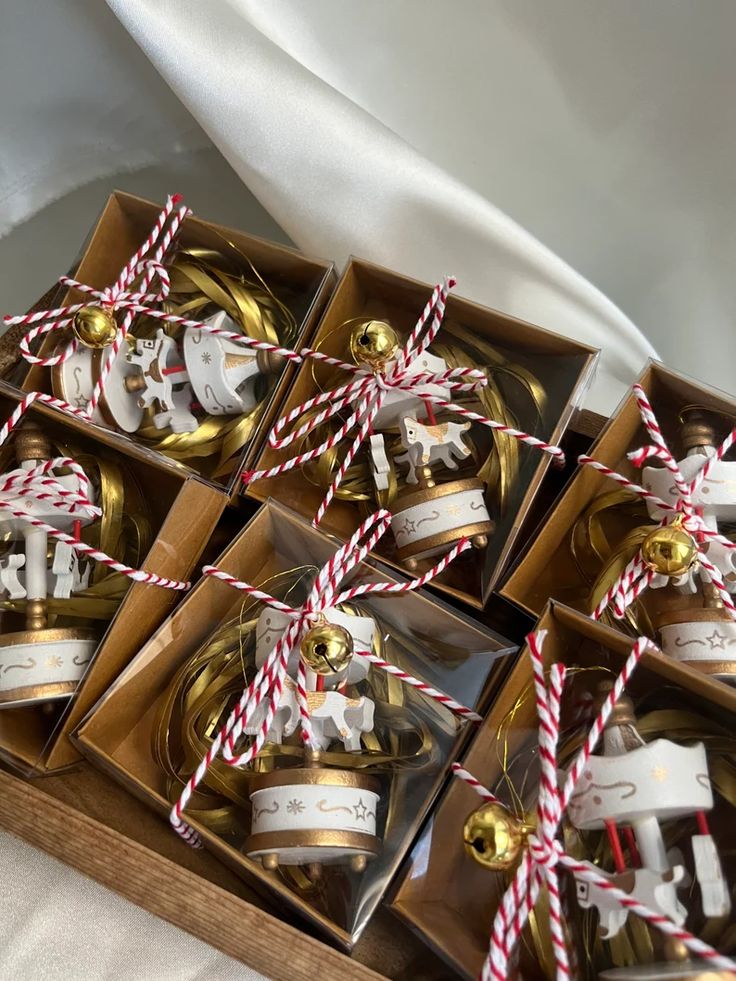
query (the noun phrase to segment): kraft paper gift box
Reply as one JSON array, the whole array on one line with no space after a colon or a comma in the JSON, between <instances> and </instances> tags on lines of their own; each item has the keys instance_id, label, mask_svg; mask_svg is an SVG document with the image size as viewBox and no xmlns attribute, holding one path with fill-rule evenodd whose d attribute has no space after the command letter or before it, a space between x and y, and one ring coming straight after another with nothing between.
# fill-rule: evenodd
<instances>
[{"instance_id":1,"label":"kraft paper gift box","mask_svg":"<svg viewBox=\"0 0 736 981\"><path fill-rule=\"evenodd\" d=\"M510 879L506 873L487 870L466 853L462 831L466 820L483 802L463 779L451 779L398 877L389 902L390 908L461 977L476 978L487 953L495 914ZM517 813L519 798L527 815L535 810L538 778L538 724L529 651L524 649L462 760L462 766ZM594 686L600 680L611 680L620 673L634 640L557 602L548 603L536 627L548 631L542 648L545 667L560 661L569 669L562 705L561 742L581 705L591 705ZM658 709L682 709L723 726L725 734L733 732L736 692L704 676L693 677L675 662L659 653L646 651L627 687L638 713L656 713ZM726 882L733 885L736 867L729 844L734 809L716 793L716 807L709 815L712 832L723 856ZM521 946L520 975L526 980L548 977L554 960L548 947L545 972L540 966L531 932L527 927ZM588 961L578 939L578 963L586 979L606 965L598 950ZM568 872L559 871L567 902L570 930L574 932L576 901ZM722 920L714 920L706 939L718 949L729 928ZM536 937L545 936L544 907L540 907ZM716 790L723 784L715 769L711 774ZM685 923L689 930L699 925L697 914ZM696 735L688 733L682 741L692 743ZM682 896L690 907L687 890ZM686 864L692 873L686 848Z\"/></svg>"},{"instance_id":2,"label":"kraft paper gift box","mask_svg":"<svg viewBox=\"0 0 736 981\"><path fill-rule=\"evenodd\" d=\"M11 670L13 647L7 650L3 669L6 706L0 709L0 759L24 772L42 774L61 769L81 760L68 735L149 636L169 614L182 592L126 579L123 599L106 601L111 611L104 610L93 620L61 614L60 622L83 627L98 642L79 682L68 698L12 707L18 693L9 681L25 677L23 666L39 659L36 645L26 648L30 655L16 670ZM125 473L137 488L142 514L129 513L127 518L149 524L151 545L139 567L164 577L183 581L189 579L229 498L225 493L188 474L162 457L152 458L136 446L112 434L92 429L72 416L37 402L31 406L15 433L22 432L25 423L35 424L54 445L73 445L73 456L90 459L110 472ZM18 404L18 393L0 381L0 414L4 423ZM6 609L0 616L2 634L17 632L23 622L18 613ZM19 436L13 434L2 448L3 473L13 468L14 442ZM52 671L43 691L51 692ZM115 520L113 501L107 520ZM90 564L92 577L98 564Z\"/></svg>"},{"instance_id":3,"label":"kraft paper gift box","mask_svg":"<svg viewBox=\"0 0 736 981\"><path fill-rule=\"evenodd\" d=\"M383 794L378 825L387 822L380 851L362 873L327 872L316 892L299 893L279 871L268 871L242 853L249 822L246 806L233 829L219 835L208 829L195 810L184 811L185 821L199 832L207 848L278 908L300 914L314 928L348 951L358 940L426 814L447 769L473 728L425 697L402 687L394 690L392 732L406 731L406 719L419 719L427 737L414 765L377 773ZM177 673L224 622L243 622L243 595L214 579L205 576L121 675L76 732L76 742L89 760L166 818L180 790L167 792L167 778L154 757L154 745L161 747L156 715L170 701L169 686ZM360 602L361 615L377 618L381 635L387 637L384 658L472 708L483 707L508 667L513 650L499 636L422 592L390 597L363 597ZM314 576L340 545L283 507L268 501L216 563L221 570L267 590L275 578L309 566ZM361 563L349 581L397 581L387 570ZM374 692L377 680L371 673L366 681Z\"/></svg>"},{"instance_id":4,"label":"kraft paper gift box","mask_svg":"<svg viewBox=\"0 0 736 981\"><path fill-rule=\"evenodd\" d=\"M332 263L305 256L297 250L194 217L184 220L175 242L167 253L164 264L181 248L209 249L237 257L238 265L249 278L253 278L249 263L293 316L296 326L292 347L298 350L307 343L334 285L335 277ZM123 267L148 236L162 206L117 190L110 196L75 268L74 279L98 290L114 283ZM260 418L246 445L234 452L224 461L217 457L172 457L178 464L231 491L238 487L240 470L252 461L263 437L269 430L294 373L293 366L289 364L273 375ZM73 402L76 394L58 382L52 383L53 368L28 365L20 356L17 345L28 327L11 327L0 341L0 369L3 377L29 391L37 390L53 394ZM60 306L84 301L84 294L61 287L42 298L52 306ZM60 332L54 332L43 341L40 354L47 357L59 342ZM156 453L133 433L129 438ZM63 331L63 337L72 337L71 331ZM33 309L46 309L38 302Z\"/></svg>"},{"instance_id":5,"label":"kraft paper gift box","mask_svg":"<svg viewBox=\"0 0 736 981\"><path fill-rule=\"evenodd\" d=\"M618 489L611 479L587 466L580 466L499 589L499 594L532 616L538 615L550 597L588 613L592 611L591 586L602 570L605 557L597 557L592 551L580 549L581 537L589 519L584 516L601 496ZM652 406L667 444L679 460L683 457L683 428L679 415L687 408L704 409L709 420L716 420L716 444L720 443L736 417L736 401L656 362L649 362L638 381ZM629 392L589 450L587 455L640 484L645 477L627 458L627 453L652 443L643 426L635 397ZM650 623L652 638L659 641L658 629L677 615L677 604L687 606L688 598L670 597L671 589L647 589L640 601ZM613 508L602 527L606 539L604 546L613 550L634 527L651 522L643 511L643 504L636 504L637 511L627 515L625 509ZM625 620L615 620L615 626L630 632L632 629ZM606 549L597 541L597 555L601 556ZM689 671L697 672L699 667L685 665ZM714 611L719 617L727 613L724 610ZM683 617L691 615L686 608ZM577 524L578 534L573 538Z\"/></svg>"},{"instance_id":6,"label":"kraft paper gift box","mask_svg":"<svg viewBox=\"0 0 736 981\"><path fill-rule=\"evenodd\" d=\"M448 298L446 315L435 345L453 344L465 349L468 337L494 346L497 351L536 376L546 391L547 402L540 422L536 420L528 402L513 385L507 390L509 407L517 413L517 427L553 444L560 441L594 373L596 350L452 294ZM400 335L402 344L414 326L431 293L433 287L353 257L344 272L314 335L312 347L350 363L349 330L338 330L348 319L387 319ZM454 564L431 585L479 609L485 605L500 574L528 532L531 506L551 460L544 453L522 446L519 472L503 512L489 508L496 527L487 548ZM296 468L288 473L250 483L246 492L261 502L270 496L312 520L326 491ZM363 512L358 504L340 498L339 492L322 519L324 529L347 538L373 508L369 503ZM317 393L315 363L308 359L302 364L281 408L281 417ZM278 452L266 445L252 469L263 470L286 460L298 451L294 445ZM387 535L378 552L379 558L401 569L394 544ZM353 379L344 372L336 372L325 385L329 389ZM354 439L355 430L346 437L345 447ZM430 566L432 559L420 563L420 569ZM479 425L484 439L490 431ZM471 474L465 464L460 476Z\"/></svg>"}]
</instances>

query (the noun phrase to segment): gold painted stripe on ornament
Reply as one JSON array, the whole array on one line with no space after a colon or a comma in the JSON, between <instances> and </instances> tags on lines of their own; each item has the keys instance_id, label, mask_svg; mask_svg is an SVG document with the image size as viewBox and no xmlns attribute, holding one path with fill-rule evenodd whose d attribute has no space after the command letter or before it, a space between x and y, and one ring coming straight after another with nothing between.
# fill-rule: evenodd
<instances>
[{"instance_id":1,"label":"gold painted stripe on ornament","mask_svg":"<svg viewBox=\"0 0 736 981\"><path fill-rule=\"evenodd\" d=\"M68 681L43 684L24 686L0 693L0 704L5 705L33 700L43 701L73 695L78 685L78 681Z\"/></svg>"},{"instance_id":2,"label":"gold painted stripe on ornament","mask_svg":"<svg viewBox=\"0 0 736 981\"><path fill-rule=\"evenodd\" d=\"M491 535L495 529L495 522L489 520L461 526L457 529L451 529L413 542L397 550L397 558L400 562L439 547L455 543L466 537L471 538L477 535Z\"/></svg>"},{"instance_id":3,"label":"gold painted stripe on ornament","mask_svg":"<svg viewBox=\"0 0 736 981\"><path fill-rule=\"evenodd\" d=\"M363 832L326 829L291 829L282 831L260 832L249 836L243 848L244 853L250 857L257 854L285 849L318 847L351 849L376 855L381 851L381 840L376 836Z\"/></svg>"},{"instance_id":4,"label":"gold painted stripe on ornament","mask_svg":"<svg viewBox=\"0 0 736 981\"><path fill-rule=\"evenodd\" d=\"M399 494L394 503L394 517L415 506L424 504L448 496L468 491L477 490L482 492L486 489L484 484L481 480L474 478L467 478L434 485L436 486L426 488L411 489Z\"/></svg>"},{"instance_id":5,"label":"gold painted stripe on ornament","mask_svg":"<svg viewBox=\"0 0 736 981\"><path fill-rule=\"evenodd\" d=\"M253 781L251 794L270 788L282 786L307 785L340 786L379 793L379 783L375 778L355 771L341 770L325 768L293 768L286 770L275 770L271 772L257 775Z\"/></svg>"}]
</instances>

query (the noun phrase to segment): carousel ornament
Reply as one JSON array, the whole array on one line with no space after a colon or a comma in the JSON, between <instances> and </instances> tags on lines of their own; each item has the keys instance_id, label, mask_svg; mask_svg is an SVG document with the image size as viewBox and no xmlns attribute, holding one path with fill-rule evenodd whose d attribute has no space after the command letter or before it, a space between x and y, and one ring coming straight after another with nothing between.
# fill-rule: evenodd
<instances>
[{"instance_id":1,"label":"carousel ornament","mask_svg":"<svg viewBox=\"0 0 736 981\"><path fill-rule=\"evenodd\" d=\"M371 516L320 571L304 604L296 609L212 566L202 571L265 603L256 625L255 675L170 813L173 829L193 845L198 844L198 836L183 819L184 809L219 753L226 764L237 767L249 766L266 744L280 745L300 730L304 749L304 765L254 774L249 791L252 810L250 834L244 845L245 854L271 871L281 866L305 866L311 879L319 878L324 865L340 865L360 873L381 848L378 820L381 805L380 786L366 765L354 768L330 764L322 755L334 749L360 757L363 737L374 730L374 702L365 695L351 696L347 687L365 680L372 665L394 675L466 719L478 720L476 713L372 653L377 626L372 617L346 613L341 607L366 594L401 594L421 587L444 569L459 554L471 545L462 541L420 579L398 584L376 582L340 589L343 580L390 527L390 514L380 511Z\"/></svg>"},{"instance_id":2,"label":"carousel ornament","mask_svg":"<svg viewBox=\"0 0 736 981\"><path fill-rule=\"evenodd\" d=\"M350 697L344 692L348 683L354 684L368 674L369 663L353 654L355 649L372 650L376 626L372 618L346 615L333 607L321 610L322 620L306 630L284 679L284 687L266 736L266 743L280 744L295 733L302 722L299 690L301 673L311 734L311 747L305 750L304 766L255 776L251 790L252 817L250 834L244 846L244 853L270 870L289 865L307 866L312 880L320 878L323 865L345 865L358 874L381 849L376 829L380 787L377 779L361 772L322 765L321 755L336 744L347 752L360 753L362 735L373 731L374 703L368 696ZM261 669L289 626L289 619L268 608L261 613L256 632L256 665ZM269 704L263 701L242 731L255 737L264 724Z\"/></svg>"},{"instance_id":3,"label":"carousel ornament","mask_svg":"<svg viewBox=\"0 0 736 981\"><path fill-rule=\"evenodd\" d=\"M190 213L177 194L170 197L145 242L125 265L115 283L100 291L64 275L59 284L86 295L87 301L14 317L3 318L7 327L24 326L30 328L18 346L27 363L50 368L53 396L44 397L57 407L91 421L115 427L125 433L136 433L145 423L148 409L155 429L176 434L192 433L200 427L202 411L209 416L238 416L257 406L256 384L261 377L279 373L287 360L301 360L295 351L244 335L224 309L201 321L170 313L164 308L171 289L170 276L165 264L184 220ZM134 338L130 333L134 319L142 314L163 325L152 338ZM61 338L51 355L35 355L30 348L34 339L51 334ZM166 332L165 325L183 330L180 344Z\"/></svg>"},{"instance_id":4,"label":"carousel ornament","mask_svg":"<svg viewBox=\"0 0 736 981\"><path fill-rule=\"evenodd\" d=\"M606 875L609 882L680 927L686 921L687 911L677 894L685 888L686 872L680 853L666 850L661 823L695 815L699 832L691 837L696 882L700 888L703 914L707 917L727 916L732 906L718 853L708 827L707 814L714 805L705 749L702 743L685 747L663 738L647 744L638 734L632 701L624 694L616 703L603 731L603 753L591 756L568 806L569 821L580 830L606 830L617 871ZM613 939L626 923L629 911L611 898L607 889L577 878L577 899L582 908L596 907L602 938ZM646 975L688 980L705 968L704 963L681 962L647 968ZM636 981L644 976L640 968L606 970L600 977ZM628 868L620 838L621 827L633 834L632 863ZM599 686L599 697L605 697L612 689L609 681Z\"/></svg>"},{"instance_id":5,"label":"carousel ornament","mask_svg":"<svg viewBox=\"0 0 736 981\"><path fill-rule=\"evenodd\" d=\"M301 355L338 367L353 376L353 380L300 404L277 422L269 436L269 446L279 451L306 437L325 422L345 413L346 419L336 432L314 447L268 469L244 473L245 482L278 476L321 457L355 431L354 437L313 520L318 526L364 442L378 499L389 488L391 469L385 434L399 430L403 452L392 461L404 472L404 485L393 505L392 529L398 548L397 558L412 571L421 560L434 557L466 538L478 549L484 548L495 527L485 503L486 483L477 477L436 481L431 468L438 463L452 471L472 453L462 437L475 424L483 425L551 455L557 464L565 463L560 448L465 408L453 401L456 394L474 392L487 385L487 377L477 368L449 367L444 359L428 352L441 327L447 296L455 281L450 279L437 286L407 341L402 345L394 328L387 321L369 320L357 323L351 331L349 346L353 365L314 351L302 350ZM438 421L434 413L439 410L454 418Z\"/></svg>"},{"instance_id":6,"label":"carousel ornament","mask_svg":"<svg viewBox=\"0 0 736 981\"><path fill-rule=\"evenodd\" d=\"M629 454L630 461L643 468L641 486L585 455L578 461L603 473L644 500L650 517L660 525L647 535L636 555L601 601L593 616L599 619L609 607L617 619L624 616L627 608L647 589L658 591L651 599L650 615L664 653L702 672L728 682L736 682L736 607L731 596L736 592L736 544L720 532L719 521L732 521L736 514L736 462L722 459L736 440L736 429L717 447L714 431L699 408L683 409L680 439L685 456L677 461L665 441L645 393L637 384L633 390L652 445ZM664 466L643 466L651 458L661 461Z\"/></svg>"},{"instance_id":7,"label":"carousel ornament","mask_svg":"<svg viewBox=\"0 0 736 981\"><path fill-rule=\"evenodd\" d=\"M106 422L127 433L134 433L145 424L147 410L151 410L154 428L178 434L195 432L202 421L194 412L200 408L209 416L235 416L250 412L258 403L256 384L261 377L280 373L285 362L284 354L273 344L274 352L251 349L244 346L250 340L237 331L237 325L224 311L220 311L195 326L186 327L180 345L161 327L153 338L129 338L109 363L109 373L94 418L97 422ZM54 395L80 406L90 405L101 376L103 361L101 353L115 337L117 328L111 313L102 307L85 307L75 315L73 327L81 346L53 368L52 377ZM80 327L77 322L84 313L85 318Z\"/></svg>"},{"instance_id":8,"label":"carousel ornament","mask_svg":"<svg viewBox=\"0 0 736 981\"><path fill-rule=\"evenodd\" d=\"M69 458L52 458L50 442L36 425L26 423L16 434L14 445L18 468L0 476L0 524L5 540L19 547L18 551L9 551L0 561L0 595L17 602L25 608L25 629L0 634L0 707L4 708L52 701L69 697L75 690L97 645L98 639L93 631L79 627L48 627L47 602L49 595L56 599L67 599L88 585L90 567L67 542L49 540L47 523L78 537L82 528L99 518L100 511L92 502L89 482L80 465ZM33 482L42 485L33 493L28 492ZM62 468L71 472L58 474Z\"/></svg>"},{"instance_id":9,"label":"carousel ornament","mask_svg":"<svg viewBox=\"0 0 736 981\"><path fill-rule=\"evenodd\" d=\"M475 790L485 803L467 818L462 834L467 854L490 871L510 874L512 880L503 896L494 919L489 950L480 975L482 981L503 981L517 974L511 958L544 883L549 899L549 925L558 981L569 981L571 971L559 879L562 870L573 874L580 905L598 907L603 937L614 937L632 913L663 933L670 947L698 959L632 969L605 971L599 978L644 981L720 977L715 971L736 972L736 963L684 929L685 910L676 894L685 874L679 855L666 853L658 821L696 814L699 833L691 838L696 872L705 916L727 915L731 900L722 875L719 855L707 827L706 812L714 806L703 744L685 748L662 738L646 745L636 730L632 707L624 691L645 650L657 648L646 638L638 638L618 678L601 688L596 715L581 749L562 780L558 771L557 754L560 731L560 711L566 668L554 663L547 672L542 654L546 631L539 631L527 637L539 720L539 791L534 828L517 818L460 763L453 766L454 773ZM606 829L618 866L614 875L566 853L557 835L565 816L578 827ZM625 861L618 837L619 824L632 829L639 856L635 869L618 868ZM593 755L602 737L603 755Z\"/></svg>"},{"instance_id":10,"label":"carousel ornament","mask_svg":"<svg viewBox=\"0 0 736 981\"><path fill-rule=\"evenodd\" d=\"M389 468L384 431L398 428L404 453L394 458L397 465L406 466L405 487L393 505L392 531L398 547L397 558L412 572L421 560L439 554L463 538L469 538L476 549L484 548L495 527L485 504L485 484L475 477L437 484L432 475L431 465L439 462L452 471L471 454L461 435L470 429L472 423L451 421L437 424L430 397L449 403L452 396L450 386L440 382L451 374L445 361L424 350L404 368L405 376L416 379L412 389L389 390L372 418L369 448L374 483L378 492L387 490ZM386 374L398 369L399 338L391 325L383 320L358 323L351 332L350 351L358 366ZM424 381L431 375L438 383Z\"/></svg>"}]
</instances>

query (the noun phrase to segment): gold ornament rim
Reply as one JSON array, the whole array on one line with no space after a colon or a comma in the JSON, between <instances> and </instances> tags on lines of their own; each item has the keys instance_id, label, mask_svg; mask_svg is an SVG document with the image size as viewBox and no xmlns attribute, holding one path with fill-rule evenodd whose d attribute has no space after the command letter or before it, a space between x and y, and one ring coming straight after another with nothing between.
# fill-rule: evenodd
<instances>
[{"instance_id":1,"label":"gold ornament rim","mask_svg":"<svg viewBox=\"0 0 736 981\"><path fill-rule=\"evenodd\" d=\"M706 962L702 962L702 968L691 960L679 962L673 961L665 963L646 965L651 968L656 967L680 968L684 973L674 973L663 976L663 981L734 981L734 972L715 970L708 966ZM621 968L612 968L604 971L598 975L599 981L627 981L627 967Z\"/></svg>"},{"instance_id":2,"label":"gold ornament rim","mask_svg":"<svg viewBox=\"0 0 736 981\"><path fill-rule=\"evenodd\" d=\"M393 512L394 518L414 506L455 494L465 492L469 490L479 490L485 493L486 485L480 478L464 478L438 484L430 487L415 489L406 489L397 496L393 506L401 509Z\"/></svg>"},{"instance_id":3,"label":"gold ornament rim","mask_svg":"<svg viewBox=\"0 0 736 981\"><path fill-rule=\"evenodd\" d=\"M397 558L400 562L408 559L421 557L426 552L430 552L434 549L442 546L456 543L463 538L472 538L479 534L492 535L495 530L495 522L491 520L469 525L465 525L458 529L450 529L427 538L415 541L397 549Z\"/></svg>"},{"instance_id":4,"label":"gold ornament rim","mask_svg":"<svg viewBox=\"0 0 736 981\"><path fill-rule=\"evenodd\" d=\"M0 634L0 648L36 643L49 643L76 640L89 640L98 641L98 636L94 631L88 628L74 627L66 628L42 628L38 630L26 630L5 634Z\"/></svg>"},{"instance_id":5,"label":"gold ornament rim","mask_svg":"<svg viewBox=\"0 0 736 981\"><path fill-rule=\"evenodd\" d=\"M315 785L348 787L380 794L380 783L375 777L355 771L341 770L317 767L303 768L299 767L286 770L275 770L268 773L259 774L254 777L250 793L251 797L258 791L284 786Z\"/></svg>"},{"instance_id":6,"label":"gold ornament rim","mask_svg":"<svg viewBox=\"0 0 736 981\"><path fill-rule=\"evenodd\" d=\"M6 691L0 693L0 705L11 705L16 702L37 701L48 701L72 695L77 688L80 681L56 682L24 686Z\"/></svg>"},{"instance_id":7,"label":"gold ornament rim","mask_svg":"<svg viewBox=\"0 0 736 981\"><path fill-rule=\"evenodd\" d=\"M676 626L689 623L702 623L725 624L734 621L726 609L717 607L701 607L703 608L665 609L651 616L652 624L655 630L660 631L667 626Z\"/></svg>"},{"instance_id":8,"label":"gold ornament rim","mask_svg":"<svg viewBox=\"0 0 736 981\"><path fill-rule=\"evenodd\" d=\"M98 407L105 422L117 430L121 429L109 405L107 398L103 389L99 396ZM101 373L102 369L103 357L106 352L106 348L92 350L92 370L96 375L95 384ZM133 349L134 339L129 333L125 339L128 345L129 349ZM145 413L143 411L141 418L144 418Z\"/></svg>"},{"instance_id":9,"label":"gold ornament rim","mask_svg":"<svg viewBox=\"0 0 736 981\"><path fill-rule=\"evenodd\" d=\"M678 663L699 671L701 673L708 676L721 675L736 676L736 654L733 661L716 660L706 660L702 661L682 659L672 657L672 655L668 655Z\"/></svg>"},{"instance_id":10,"label":"gold ornament rim","mask_svg":"<svg viewBox=\"0 0 736 981\"><path fill-rule=\"evenodd\" d=\"M288 848L306 848L313 847L328 848L333 847L348 848L375 856L381 851L382 843L379 837L365 832L323 829L292 829L279 831L258 832L249 836L242 849L248 857L258 857L262 854Z\"/></svg>"}]
</instances>

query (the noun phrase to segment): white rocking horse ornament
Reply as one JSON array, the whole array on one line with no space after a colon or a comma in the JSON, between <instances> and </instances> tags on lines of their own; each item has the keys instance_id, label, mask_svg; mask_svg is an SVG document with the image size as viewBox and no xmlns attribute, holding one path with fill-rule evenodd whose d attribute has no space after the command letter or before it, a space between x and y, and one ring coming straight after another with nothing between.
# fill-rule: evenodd
<instances>
[{"instance_id":1,"label":"white rocking horse ornament","mask_svg":"<svg viewBox=\"0 0 736 981\"><path fill-rule=\"evenodd\" d=\"M471 452L462 439L462 434L471 428L471 423L448 422L432 425L420 422L411 416L401 418L400 425L402 445L406 448L406 452L396 458L396 463L408 463L409 467L406 479L409 484L418 484L417 469L421 466L428 466L437 459L450 469L457 469L456 459L465 459Z\"/></svg>"}]
</instances>

